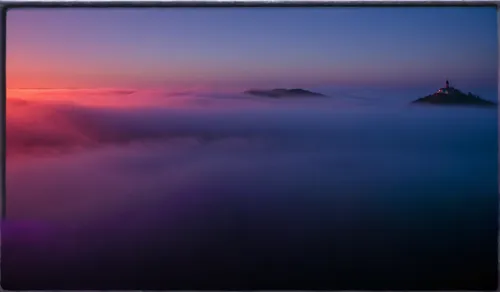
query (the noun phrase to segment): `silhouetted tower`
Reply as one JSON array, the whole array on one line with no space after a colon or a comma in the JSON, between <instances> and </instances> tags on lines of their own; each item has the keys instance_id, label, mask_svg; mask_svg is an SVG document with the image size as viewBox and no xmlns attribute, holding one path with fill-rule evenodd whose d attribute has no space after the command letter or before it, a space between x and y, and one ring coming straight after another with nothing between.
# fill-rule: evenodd
<instances>
[{"instance_id":1,"label":"silhouetted tower","mask_svg":"<svg viewBox=\"0 0 500 292\"><path fill-rule=\"evenodd\" d=\"M449 89L449 82L450 81L446 80L446 89Z\"/></svg>"}]
</instances>

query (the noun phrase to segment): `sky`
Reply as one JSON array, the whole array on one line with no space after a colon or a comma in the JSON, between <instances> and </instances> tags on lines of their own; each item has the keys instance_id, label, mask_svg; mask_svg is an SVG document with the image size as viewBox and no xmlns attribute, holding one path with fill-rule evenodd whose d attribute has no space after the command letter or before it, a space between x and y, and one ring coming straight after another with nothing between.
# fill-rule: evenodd
<instances>
[{"instance_id":1,"label":"sky","mask_svg":"<svg viewBox=\"0 0 500 292\"><path fill-rule=\"evenodd\" d=\"M10 9L7 15L7 85L8 89L31 88L147 88L170 87L177 88L198 87L219 88L271 86L367 85L386 86L417 86L442 83L445 78L471 86L496 86L498 66L497 14L495 7L350 7L303 8L296 8L86 8L66 8Z\"/></svg>"}]
</instances>

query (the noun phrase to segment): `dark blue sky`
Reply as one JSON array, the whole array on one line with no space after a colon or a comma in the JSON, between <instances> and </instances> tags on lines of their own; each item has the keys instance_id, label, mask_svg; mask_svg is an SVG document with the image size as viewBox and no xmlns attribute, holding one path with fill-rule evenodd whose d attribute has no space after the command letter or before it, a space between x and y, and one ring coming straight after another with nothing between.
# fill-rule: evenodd
<instances>
[{"instance_id":1,"label":"dark blue sky","mask_svg":"<svg viewBox=\"0 0 500 292\"><path fill-rule=\"evenodd\" d=\"M289 86L339 84L346 85L387 85L415 86L433 84L447 77L458 83L470 85L495 85L497 81L497 15L495 7L487 8L458 7L344 8L192 8L66 9L53 9L9 10L7 18L7 62L9 87L81 87L188 86L198 85L217 86L243 86L270 85Z\"/></svg>"}]
</instances>

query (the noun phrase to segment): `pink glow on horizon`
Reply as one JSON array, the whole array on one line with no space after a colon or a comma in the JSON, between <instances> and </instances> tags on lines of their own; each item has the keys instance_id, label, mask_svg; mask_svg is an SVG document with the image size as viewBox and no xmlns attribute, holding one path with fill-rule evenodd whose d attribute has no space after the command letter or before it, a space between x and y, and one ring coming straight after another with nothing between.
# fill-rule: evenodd
<instances>
[{"instance_id":1,"label":"pink glow on horizon","mask_svg":"<svg viewBox=\"0 0 500 292\"><path fill-rule=\"evenodd\" d=\"M192 87L146 88L31 88L7 89L7 98L10 99L36 101L64 103L76 104L85 106L100 107L125 107L174 106L179 103L174 101L174 98L180 98L184 96L190 96L201 95L205 93L228 94L241 92L245 89L235 88L215 88L207 86L190 86Z\"/></svg>"}]
</instances>

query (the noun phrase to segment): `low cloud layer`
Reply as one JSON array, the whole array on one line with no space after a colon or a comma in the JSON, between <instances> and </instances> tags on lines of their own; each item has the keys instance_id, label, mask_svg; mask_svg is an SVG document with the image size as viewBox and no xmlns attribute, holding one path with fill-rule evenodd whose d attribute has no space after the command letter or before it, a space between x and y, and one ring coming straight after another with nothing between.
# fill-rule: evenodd
<instances>
[{"instance_id":1,"label":"low cloud layer","mask_svg":"<svg viewBox=\"0 0 500 292\"><path fill-rule=\"evenodd\" d=\"M6 269L22 283L26 279L51 279L59 284L61 273L74 275L74 284L81 280L81 270L99 272L104 266L120 279L137 280L137 275L160 264L163 282L167 270L170 281L205 279L211 270L225 282L228 271L236 275L259 262L270 271L288 271L290 259L305 256L313 269L329 255L342 270L356 258L362 263L376 253L381 259L408 252L407 243L437 237L448 243L447 234L476 243L485 241L486 236L477 236L477 226L495 226L495 204L497 196L498 167L497 112L488 110L425 109L403 106L385 107L357 101L347 102L334 99L282 100L256 99L219 93L176 96L149 96L143 100L133 101L135 94L121 95L130 101L126 107L72 102L9 99L7 107L7 158L6 169L7 219L2 234L2 254ZM152 107L154 99L169 102ZM304 261L295 266L302 271Z\"/></svg>"},{"instance_id":2,"label":"low cloud layer","mask_svg":"<svg viewBox=\"0 0 500 292\"><path fill-rule=\"evenodd\" d=\"M48 151L54 153L84 147L94 147L112 144L119 144L190 137L203 141L233 137L253 138L271 136L285 136L293 132L301 135L319 131L332 126L330 122L332 115L339 115L330 110L340 107L346 110L346 105L334 100L270 100L227 94L215 93L211 94L175 93L131 93L124 97L118 92L99 92L103 107L89 102L90 96L83 97L76 102L70 99L64 102L54 99L35 99L9 98L7 104L7 134L8 154L13 155L21 153ZM152 97L158 103L155 108L151 104ZM129 99L135 99L135 104L128 103ZM106 94L110 94L110 98L105 98ZM116 102L116 98L121 98L120 102Z\"/></svg>"},{"instance_id":3,"label":"low cloud layer","mask_svg":"<svg viewBox=\"0 0 500 292\"><path fill-rule=\"evenodd\" d=\"M482 110L463 110L459 116L456 111L437 109L420 110L407 107L383 108L329 100L264 100L217 93L166 97L180 102L172 106L115 107L10 98L7 105L7 179L8 211L10 218L22 220L88 220L100 222L105 219L115 225L134 226L142 230L145 221L151 226L168 222L189 222L206 215L206 221L221 215L221 208L231 213L259 211L262 217L278 212L292 213L300 211L291 206L310 205L335 205L338 220L354 220L364 209L359 205L350 213L357 200L369 193L375 194L410 185L419 186L462 182L462 187L482 181L489 182L487 174L497 166L488 161L496 154L496 113ZM294 202L289 208L279 200ZM281 206L282 210L273 210L272 206ZM315 197L303 195L316 192ZM317 218L323 211L310 218Z\"/></svg>"}]
</instances>

